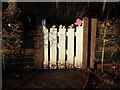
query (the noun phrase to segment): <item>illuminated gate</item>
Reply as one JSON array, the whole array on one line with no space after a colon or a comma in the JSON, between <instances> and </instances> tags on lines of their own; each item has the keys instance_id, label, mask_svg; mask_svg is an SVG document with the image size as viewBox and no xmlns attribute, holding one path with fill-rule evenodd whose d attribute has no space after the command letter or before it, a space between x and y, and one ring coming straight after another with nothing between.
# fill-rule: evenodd
<instances>
[{"instance_id":1,"label":"illuminated gate","mask_svg":"<svg viewBox=\"0 0 120 90\"><path fill-rule=\"evenodd\" d=\"M59 29L55 28L57 27L53 27L49 29L48 29L44 26L44 22L43 25L43 55L42 64L44 69L66 69L81 68L85 68L87 67L88 55L88 18L84 17L81 26L79 24L76 28L68 27L70 28L61 27L59 25ZM91 66L93 63L94 62L91 62Z\"/></svg>"}]
</instances>

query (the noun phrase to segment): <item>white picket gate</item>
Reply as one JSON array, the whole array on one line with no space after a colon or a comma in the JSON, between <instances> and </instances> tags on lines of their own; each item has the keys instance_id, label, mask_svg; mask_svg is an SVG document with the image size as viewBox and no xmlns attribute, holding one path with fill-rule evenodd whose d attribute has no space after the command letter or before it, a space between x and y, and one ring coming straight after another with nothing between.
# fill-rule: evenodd
<instances>
[{"instance_id":1,"label":"white picket gate","mask_svg":"<svg viewBox=\"0 0 120 90\"><path fill-rule=\"evenodd\" d=\"M50 30L48 30L45 26L43 29L43 35L44 39L43 44L44 53L43 64L44 69L58 69L56 68L60 69L64 69L66 68L70 69L76 67L76 68L80 68L82 67L83 53L83 40L84 20L82 26L77 27L75 28L69 29L63 28L59 28L59 30L56 29L58 28L50 28Z\"/></svg>"}]
</instances>

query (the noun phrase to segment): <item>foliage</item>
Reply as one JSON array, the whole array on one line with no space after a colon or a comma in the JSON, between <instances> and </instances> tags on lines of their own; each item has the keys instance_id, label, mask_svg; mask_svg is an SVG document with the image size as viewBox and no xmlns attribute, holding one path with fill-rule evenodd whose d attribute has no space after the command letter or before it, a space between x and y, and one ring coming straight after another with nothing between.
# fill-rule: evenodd
<instances>
[{"instance_id":1,"label":"foliage","mask_svg":"<svg viewBox=\"0 0 120 90\"><path fill-rule=\"evenodd\" d=\"M117 48L116 51L117 51L120 46L119 47L120 39L119 41L120 35L119 37L120 32L119 27L120 29L120 22L119 24L120 20L120 19L115 19L117 20L110 20L103 22L99 21L98 24L99 33L100 33L100 29L101 30L103 34L100 35L97 39L97 40L101 40L106 39L105 42L106 40L105 46L113 46ZM107 32L112 32L112 34L111 34ZM106 33L105 31L106 29Z\"/></svg>"},{"instance_id":2,"label":"foliage","mask_svg":"<svg viewBox=\"0 0 120 90\"><path fill-rule=\"evenodd\" d=\"M16 3L14 2L8 2L8 7L2 11L2 52L3 68L4 72L6 69L6 65L10 66L8 64L9 61L6 60L7 56L12 56L12 54L16 54L17 52L17 54L21 52L21 47L22 39L21 34L22 36L22 24L19 20L18 18L20 13L20 8L19 10L16 6ZM7 65L6 63L7 61Z\"/></svg>"},{"instance_id":3,"label":"foliage","mask_svg":"<svg viewBox=\"0 0 120 90\"><path fill-rule=\"evenodd\" d=\"M120 43L120 35L119 37L120 33L120 29L119 31L120 27L119 29L120 25L120 22L119 24L120 19L115 19L117 20L108 20L104 22L101 22L101 20L98 24L99 33L101 33L97 39L98 40L102 40L103 44L102 42L102 56L101 60L102 70L103 72L103 67L104 61L106 57L104 56L106 56L113 62L117 61L116 60L115 61L113 57L116 56L118 56L119 59L119 57L117 53L115 52L118 52L120 47L119 45ZM105 47L108 47L109 52L109 55L105 55L107 51L108 54L108 51L105 50ZM109 49L112 47L114 47L114 50L112 51Z\"/></svg>"},{"instance_id":4,"label":"foliage","mask_svg":"<svg viewBox=\"0 0 120 90\"><path fill-rule=\"evenodd\" d=\"M22 24L18 19L20 12L20 10L18 8L13 11L12 9L8 9L8 8L4 10L3 13L2 22L3 20L2 25L2 49L4 54L4 50L11 50L5 53L8 53L6 54L13 53L18 53L20 50L21 45L22 41L21 35L22 31L21 28L22 30Z\"/></svg>"}]
</instances>

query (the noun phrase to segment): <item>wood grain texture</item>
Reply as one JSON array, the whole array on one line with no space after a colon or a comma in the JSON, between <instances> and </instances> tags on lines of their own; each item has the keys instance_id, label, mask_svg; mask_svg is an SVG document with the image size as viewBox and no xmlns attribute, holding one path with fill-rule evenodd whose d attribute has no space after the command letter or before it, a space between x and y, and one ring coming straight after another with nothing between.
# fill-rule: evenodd
<instances>
[{"instance_id":1,"label":"wood grain texture","mask_svg":"<svg viewBox=\"0 0 120 90\"><path fill-rule=\"evenodd\" d=\"M94 63L95 57L95 53L96 39L96 33L97 23L97 19L92 19L91 22L91 43L90 47L91 45L90 50L90 67L93 68L94 68Z\"/></svg>"},{"instance_id":2,"label":"wood grain texture","mask_svg":"<svg viewBox=\"0 0 120 90\"><path fill-rule=\"evenodd\" d=\"M83 57L82 68L85 69L87 68L87 64L88 56L88 23L89 25L88 18L86 16L84 19L83 17L84 23L83 29L84 27L83 36Z\"/></svg>"}]
</instances>

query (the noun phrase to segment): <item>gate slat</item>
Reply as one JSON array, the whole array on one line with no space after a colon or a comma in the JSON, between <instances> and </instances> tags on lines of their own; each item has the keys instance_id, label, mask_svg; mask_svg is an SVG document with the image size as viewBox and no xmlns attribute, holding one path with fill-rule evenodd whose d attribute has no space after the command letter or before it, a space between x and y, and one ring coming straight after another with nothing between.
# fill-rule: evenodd
<instances>
[{"instance_id":1,"label":"gate slat","mask_svg":"<svg viewBox=\"0 0 120 90\"><path fill-rule=\"evenodd\" d=\"M67 50L67 59L66 64L67 68L71 68L69 69L74 68L73 64L74 56L74 29L68 29L67 35L68 37L67 47L68 45Z\"/></svg>"},{"instance_id":2,"label":"gate slat","mask_svg":"<svg viewBox=\"0 0 120 90\"><path fill-rule=\"evenodd\" d=\"M76 69L77 68L81 68L82 67L83 53L83 25L79 27L76 27L76 51L75 64Z\"/></svg>"},{"instance_id":3,"label":"gate slat","mask_svg":"<svg viewBox=\"0 0 120 90\"><path fill-rule=\"evenodd\" d=\"M58 64L58 68L61 69L65 69L65 35L66 29L59 29L58 35L59 37L59 42L58 46L59 50L59 58L58 61L59 59Z\"/></svg>"},{"instance_id":4,"label":"gate slat","mask_svg":"<svg viewBox=\"0 0 120 90\"><path fill-rule=\"evenodd\" d=\"M57 28L50 28L49 41L50 39L50 69L56 69L57 67L56 63L57 61Z\"/></svg>"},{"instance_id":5,"label":"gate slat","mask_svg":"<svg viewBox=\"0 0 120 90\"><path fill-rule=\"evenodd\" d=\"M44 59L43 63L44 69L48 69L48 29L44 28L43 32L44 36L44 46L43 44L44 48Z\"/></svg>"}]
</instances>

